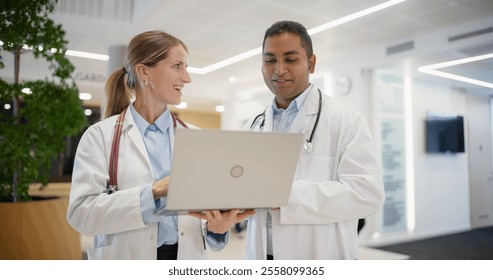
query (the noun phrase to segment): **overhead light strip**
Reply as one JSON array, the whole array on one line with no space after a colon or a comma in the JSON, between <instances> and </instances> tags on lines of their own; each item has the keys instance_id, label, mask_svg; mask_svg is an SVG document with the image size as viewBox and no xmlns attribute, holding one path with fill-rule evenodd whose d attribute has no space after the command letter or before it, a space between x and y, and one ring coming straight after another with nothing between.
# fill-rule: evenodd
<instances>
[{"instance_id":1,"label":"overhead light strip","mask_svg":"<svg viewBox=\"0 0 493 280\"><path fill-rule=\"evenodd\" d=\"M493 53L482 55L467 58L454 60L420 67L418 69L420 72L445 78L458 81L476 85L489 88L493 88L493 83L490 83L483 81L466 77L437 70L438 69L465 64L466 63L474 62L493 58Z\"/></svg>"},{"instance_id":2,"label":"overhead light strip","mask_svg":"<svg viewBox=\"0 0 493 280\"><path fill-rule=\"evenodd\" d=\"M346 16L307 30L310 35L313 35L340 25L376 12L403 2L408 0L391 0L383 3L369 8ZM190 73L199 74L205 74L219 69L232 64L246 59L261 53L262 48L259 47L254 49L240 54L235 56L210 65L202 68L189 67L188 70Z\"/></svg>"},{"instance_id":3,"label":"overhead light strip","mask_svg":"<svg viewBox=\"0 0 493 280\"><path fill-rule=\"evenodd\" d=\"M95 53L86 52L70 50L67 50L65 54L69 56L72 56L84 58L99 60L107 61L109 60L109 56Z\"/></svg>"},{"instance_id":4,"label":"overhead light strip","mask_svg":"<svg viewBox=\"0 0 493 280\"><path fill-rule=\"evenodd\" d=\"M342 24L352 21L379 11L395 5L407 0L391 0L393 1L388 1L378 5L360 11L343 17L332 21L327 23L308 30L309 35L313 35L321 32L335 27Z\"/></svg>"},{"instance_id":5,"label":"overhead light strip","mask_svg":"<svg viewBox=\"0 0 493 280\"><path fill-rule=\"evenodd\" d=\"M360 11L326 23L308 30L309 35L313 35L346 23L363 17L393 6L408 0L392 0ZM190 73L203 75L249 58L261 53L261 47L256 48L223 60L201 68L193 67L189 67L187 68ZM87 58L108 61L110 56L91 53L77 51L67 50L66 54L68 55Z\"/></svg>"}]
</instances>

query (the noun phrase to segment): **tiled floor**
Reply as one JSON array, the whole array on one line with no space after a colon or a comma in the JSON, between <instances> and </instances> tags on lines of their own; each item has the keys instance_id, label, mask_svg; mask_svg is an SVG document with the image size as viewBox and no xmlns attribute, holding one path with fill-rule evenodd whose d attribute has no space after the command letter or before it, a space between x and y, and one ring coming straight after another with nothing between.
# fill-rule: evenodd
<instances>
[{"instance_id":1,"label":"tiled floor","mask_svg":"<svg viewBox=\"0 0 493 280\"><path fill-rule=\"evenodd\" d=\"M230 240L227 246L221 251L217 252L209 251L208 253L209 259L214 260L240 260L244 259L245 252L246 232L237 233L232 229ZM409 259L409 256L381 250L377 249L364 247L360 247L360 260L398 260ZM82 237L81 242L83 250L92 247L92 237Z\"/></svg>"},{"instance_id":2,"label":"tiled floor","mask_svg":"<svg viewBox=\"0 0 493 280\"><path fill-rule=\"evenodd\" d=\"M232 234L230 240L228 244L222 251L216 252L208 252L209 259L216 260L222 260L226 259L239 260L244 259L245 251L246 233L244 232L239 233L239 234L232 230ZM376 249L364 247L360 247L360 260L400 260L409 259L409 256L401 254L394 253Z\"/></svg>"}]
</instances>

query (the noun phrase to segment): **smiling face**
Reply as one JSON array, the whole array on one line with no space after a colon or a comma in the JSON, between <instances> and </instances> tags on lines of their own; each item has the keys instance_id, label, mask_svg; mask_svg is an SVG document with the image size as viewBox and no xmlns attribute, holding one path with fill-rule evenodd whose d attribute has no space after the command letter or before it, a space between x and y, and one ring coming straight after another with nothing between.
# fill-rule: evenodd
<instances>
[{"instance_id":1,"label":"smiling face","mask_svg":"<svg viewBox=\"0 0 493 280\"><path fill-rule=\"evenodd\" d=\"M301 94L309 85L309 74L314 72L315 62L315 54L308 58L306 51L303 47L299 36L289 32L285 32L281 34L272 36L266 38L263 48L262 61L262 73L267 87L274 93L278 107L283 108L287 108L292 100Z\"/></svg>"},{"instance_id":2,"label":"smiling face","mask_svg":"<svg viewBox=\"0 0 493 280\"><path fill-rule=\"evenodd\" d=\"M191 82L190 76L187 70L187 52L182 45L178 44L170 49L167 58L158 62L157 64L151 67L147 67L146 72L146 76L144 80L148 79L148 85L144 86L145 88L149 90L154 103L168 105L177 105L181 103L181 97L182 93L181 91L186 84Z\"/></svg>"}]
</instances>

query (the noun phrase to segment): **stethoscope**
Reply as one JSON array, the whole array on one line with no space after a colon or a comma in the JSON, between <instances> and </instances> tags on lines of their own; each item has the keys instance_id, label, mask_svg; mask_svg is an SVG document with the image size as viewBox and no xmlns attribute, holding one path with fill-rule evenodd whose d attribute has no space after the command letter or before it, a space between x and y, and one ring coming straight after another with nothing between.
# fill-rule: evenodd
<instances>
[{"instance_id":1,"label":"stethoscope","mask_svg":"<svg viewBox=\"0 0 493 280\"><path fill-rule=\"evenodd\" d=\"M305 151L309 153L313 150L313 144L312 142L320 117L322 105L322 94L320 90L321 89L318 89L319 97L319 102L317 116L309 138L305 139L304 146ZM263 112L255 117L250 127L251 131L255 125L259 122L260 118L262 118L262 120L260 123L259 130L262 131L264 127L265 122L265 118L266 108Z\"/></svg>"},{"instance_id":2,"label":"stethoscope","mask_svg":"<svg viewBox=\"0 0 493 280\"><path fill-rule=\"evenodd\" d=\"M117 181L118 159L118 154L119 146L123 124L126 112L128 108L127 106L120 114L115 125L115 129L113 137L112 147L110 156L109 171L109 178L107 181L106 189L102 192L104 193L111 194L119 190ZM170 112L173 123L173 127L176 128L178 122L183 128L188 128L187 124L177 117L174 113Z\"/></svg>"}]
</instances>

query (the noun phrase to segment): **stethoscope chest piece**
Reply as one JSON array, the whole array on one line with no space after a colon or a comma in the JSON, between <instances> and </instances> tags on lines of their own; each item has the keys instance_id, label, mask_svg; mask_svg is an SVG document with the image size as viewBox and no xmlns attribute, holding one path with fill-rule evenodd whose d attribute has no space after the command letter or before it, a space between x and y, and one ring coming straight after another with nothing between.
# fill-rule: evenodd
<instances>
[{"instance_id":1,"label":"stethoscope chest piece","mask_svg":"<svg viewBox=\"0 0 493 280\"><path fill-rule=\"evenodd\" d=\"M304 146L305 151L309 153L313 150L313 144L311 142L310 143L308 139L305 139Z\"/></svg>"}]
</instances>

